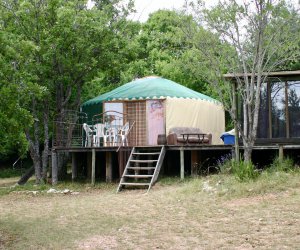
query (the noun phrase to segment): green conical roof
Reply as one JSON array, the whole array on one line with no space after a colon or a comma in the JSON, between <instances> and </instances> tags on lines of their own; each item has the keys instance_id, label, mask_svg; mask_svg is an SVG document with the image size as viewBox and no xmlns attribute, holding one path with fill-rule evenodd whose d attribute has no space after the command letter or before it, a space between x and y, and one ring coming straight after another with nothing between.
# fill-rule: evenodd
<instances>
[{"instance_id":1,"label":"green conical roof","mask_svg":"<svg viewBox=\"0 0 300 250\"><path fill-rule=\"evenodd\" d=\"M195 99L199 99L219 103L218 101L210 97L190 89L172 81L159 77L146 77L141 79L135 80L119 87L109 92L89 100L82 105L83 108L87 108L88 106L102 103L104 101L129 100L134 100L157 99L163 99L169 97L186 98Z\"/></svg>"}]
</instances>

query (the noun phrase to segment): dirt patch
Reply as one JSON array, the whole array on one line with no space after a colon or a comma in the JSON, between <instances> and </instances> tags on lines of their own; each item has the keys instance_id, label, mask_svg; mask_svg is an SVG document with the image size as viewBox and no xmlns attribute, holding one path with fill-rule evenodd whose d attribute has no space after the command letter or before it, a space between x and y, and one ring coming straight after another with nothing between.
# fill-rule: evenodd
<instances>
[{"instance_id":1,"label":"dirt patch","mask_svg":"<svg viewBox=\"0 0 300 250\"><path fill-rule=\"evenodd\" d=\"M290 195L288 191L280 193L272 194L274 193L271 193L262 195L247 197L236 199L235 199L228 201L225 202L224 205L229 208L236 208L248 206L256 205L260 203L265 202L275 201L282 198L286 197L289 195Z\"/></svg>"},{"instance_id":2,"label":"dirt patch","mask_svg":"<svg viewBox=\"0 0 300 250\"><path fill-rule=\"evenodd\" d=\"M0 230L0 248L1 250L3 249L7 249L16 239L16 237L14 235L10 234L9 233L2 230Z\"/></svg>"},{"instance_id":3,"label":"dirt patch","mask_svg":"<svg viewBox=\"0 0 300 250\"><path fill-rule=\"evenodd\" d=\"M104 190L100 188L81 191L79 195L30 195L21 193L5 195L0 198L0 230L4 231L1 236L1 249L151 249L286 249L296 249L300 244L299 224L300 220L300 188L287 187L284 192L270 187L271 192L261 195L250 194L247 190L244 196L222 196L202 191L203 181L195 180L180 185L176 184L164 187L156 186L147 194L142 190L125 190L119 194L115 192L116 187ZM10 232L17 236L18 241L9 235L5 232Z\"/></svg>"},{"instance_id":4,"label":"dirt patch","mask_svg":"<svg viewBox=\"0 0 300 250\"><path fill-rule=\"evenodd\" d=\"M97 235L86 239L77 243L78 249L104 249L102 250L111 249L118 249L118 243L116 237L112 236L109 236Z\"/></svg>"}]
</instances>

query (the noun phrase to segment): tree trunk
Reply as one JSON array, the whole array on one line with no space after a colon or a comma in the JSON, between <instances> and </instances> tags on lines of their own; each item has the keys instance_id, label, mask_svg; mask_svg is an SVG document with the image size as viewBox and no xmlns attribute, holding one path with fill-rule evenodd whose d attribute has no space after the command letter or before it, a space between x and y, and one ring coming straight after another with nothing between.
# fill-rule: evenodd
<instances>
[{"instance_id":1,"label":"tree trunk","mask_svg":"<svg viewBox=\"0 0 300 250\"><path fill-rule=\"evenodd\" d=\"M49 111L49 107L48 100L46 100L44 104L45 104L44 119L44 149L42 155L42 177L45 182L47 179L48 162L49 148Z\"/></svg>"},{"instance_id":2,"label":"tree trunk","mask_svg":"<svg viewBox=\"0 0 300 250\"><path fill-rule=\"evenodd\" d=\"M22 185L26 184L26 183L31 176L35 173L35 169L33 165L31 168L27 170L23 176L21 177L17 183L17 184Z\"/></svg>"},{"instance_id":3,"label":"tree trunk","mask_svg":"<svg viewBox=\"0 0 300 250\"><path fill-rule=\"evenodd\" d=\"M244 147L244 161L247 162L251 162L252 148L250 147Z\"/></svg>"},{"instance_id":4,"label":"tree trunk","mask_svg":"<svg viewBox=\"0 0 300 250\"><path fill-rule=\"evenodd\" d=\"M59 181L64 180L67 174L67 165L69 158L69 153L65 152L59 152L61 153L57 153L57 169L58 171L57 176Z\"/></svg>"},{"instance_id":5,"label":"tree trunk","mask_svg":"<svg viewBox=\"0 0 300 250\"><path fill-rule=\"evenodd\" d=\"M36 181L37 184L40 184L42 180L41 164L40 156L39 155L35 155L33 158L33 163L35 171Z\"/></svg>"}]
</instances>

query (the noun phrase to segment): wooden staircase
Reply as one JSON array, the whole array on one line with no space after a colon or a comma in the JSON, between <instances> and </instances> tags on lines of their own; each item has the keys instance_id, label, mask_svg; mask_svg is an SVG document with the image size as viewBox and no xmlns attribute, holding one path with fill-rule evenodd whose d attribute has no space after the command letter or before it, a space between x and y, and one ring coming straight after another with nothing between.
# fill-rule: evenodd
<instances>
[{"instance_id":1,"label":"wooden staircase","mask_svg":"<svg viewBox=\"0 0 300 250\"><path fill-rule=\"evenodd\" d=\"M147 188L147 193L157 180L163 161L166 151L164 146L160 147L135 147L133 148L125 168L118 187L117 192L121 191L122 187L142 187Z\"/></svg>"}]
</instances>

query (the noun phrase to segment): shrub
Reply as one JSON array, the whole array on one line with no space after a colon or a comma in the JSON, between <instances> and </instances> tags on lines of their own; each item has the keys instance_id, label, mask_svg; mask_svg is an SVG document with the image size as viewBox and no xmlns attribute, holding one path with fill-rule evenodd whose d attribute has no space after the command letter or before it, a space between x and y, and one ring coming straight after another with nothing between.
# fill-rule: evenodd
<instances>
[{"instance_id":1,"label":"shrub","mask_svg":"<svg viewBox=\"0 0 300 250\"><path fill-rule=\"evenodd\" d=\"M240 181L246 181L255 179L258 177L259 173L256 169L252 162L238 161L240 162L238 162L232 159L228 159L221 164L219 165L219 169L222 174L232 174Z\"/></svg>"},{"instance_id":2,"label":"shrub","mask_svg":"<svg viewBox=\"0 0 300 250\"><path fill-rule=\"evenodd\" d=\"M221 158L217 160L217 167L220 172L220 173L225 174L232 174L232 155L230 154L228 154L221 157Z\"/></svg>"},{"instance_id":3,"label":"shrub","mask_svg":"<svg viewBox=\"0 0 300 250\"><path fill-rule=\"evenodd\" d=\"M297 167L296 166L294 163L293 159L289 158L279 159L278 157L276 158L275 158L273 162L268 170L268 171L273 172L288 172L295 171Z\"/></svg>"},{"instance_id":4,"label":"shrub","mask_svg":"<svg viewBox=\"0 0 300 250\"><path fill-rule=\"evenodd\" d=\"M17 177L21 176L22 172L22 170L21 169L5 168L4 169L0 169L0 178L6 178Z\"/></svg>"},{"instance_id":5,"label":"shrub","mask_svg":"<svg viewBox=\"0 0 300 250\"><path fill-rule=\"evenodd\" d=\"M236 178L240 181L246 181L255 179L259 176L259 172L256 169L253 163L251 162L242 161L238 162L236 161L232 161L232 171Z\"/></svg>"}]
</instances>

